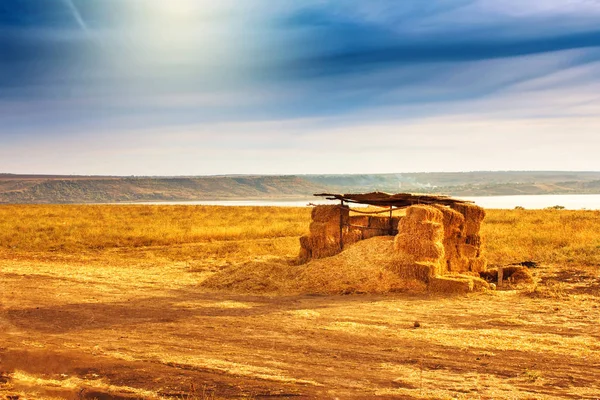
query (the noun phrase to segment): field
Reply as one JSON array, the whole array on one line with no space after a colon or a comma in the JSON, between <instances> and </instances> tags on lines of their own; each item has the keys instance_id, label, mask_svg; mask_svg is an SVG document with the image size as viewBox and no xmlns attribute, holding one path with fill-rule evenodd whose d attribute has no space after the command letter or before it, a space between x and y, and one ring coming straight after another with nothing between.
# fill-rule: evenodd
<instances>
[{"instance_id":1,"label":"field","mask_svg":"<svg viewBox=\"0 0 600 400\"><path fill-rule=\"evenodd\" d=\"M210 291L201 282L244 263L265 261L292 262L299 249L298 237L308 230L311 210L303 208L164 206L74 206L0 206L0 395L10 399L43 398L103 399L164 398L184 399L255 398L539 399L600 399L600 212L556 210L490 210L482 228L489 263L501 265L528 260L537 261L536 284L465 296L443 297L421 292L348 295L329 293Z\"/></svg>"}]
</instances>

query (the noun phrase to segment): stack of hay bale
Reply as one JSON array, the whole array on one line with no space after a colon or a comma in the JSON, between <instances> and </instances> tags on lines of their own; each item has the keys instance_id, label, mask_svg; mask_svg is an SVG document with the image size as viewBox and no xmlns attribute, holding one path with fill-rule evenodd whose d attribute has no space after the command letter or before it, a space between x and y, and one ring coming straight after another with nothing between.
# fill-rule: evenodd
<instances>
[{"instance_id":1,"label":"stack of hay bale","mask_svg":"<svg viewBox=\"0 0 600 400\"><path fill-rule=\"evenodd\" d=\"M464 227L458 241L458 246L461 256L469 262L467 266L461 265L457 272L468 272L478 273L486 270L487 262L481 255L481 245L482 241L479 233L481 224L485 217L485 210L477 205L465 203L463 204L455 204L451 207L460 213L464 218Z\"/></svg>"},{"instance_id":2,"label":"stack of hay bale","mask_svg":"<svg viewBox=\"0 0 600 400\"><path fill-rule=\"evenodd\" d=\"M425 206L419 205L409 207L405 218L401 220L395 240L396 260L396 272L406 278L419 279L428 283L430 290L438 292L467 292L487 287L487 283L479 278L479 272L484 271L487 263L481 255L481 239L479 235L480 226L485 214L483 208L470 204L456 204L451 208L444 206Z\"/></svg>"},{"instance_id":3,"label":"stack of hay bale","mask_svg":"<svg viewBox=\"0 0 600 400\"><path fill-rule=\"evenodd\" d=\"M337 205L320 205L314 207L312 211L312 221L310 225L310 234L300 238L301 250L298 262L304 263L312 259L317 259L332 256L339 253L345 246L367 239L378 236L386 236L397 231L400 217L393 217L390 222L390 217L372 216L350 216L348 208Z\"/></svg>"},{"instance_id":4,"label":"stack of hay bale","mask_svg":"<svg viewBox=\"0 0 600 400\"><path fill-rule=\"evenodd\" d=\"M370 217L368 216L349 216L349 226L347 230L343 232L344 238L343 236L344 245L351 244L371 237L366 235L369 233Z\"/></svg>"},{"instance_id":5,"label":"stack of hay bale","mask_svg":"<svg viewBox=\"0 0 600 400\"><path fill-rule=\"evenodd\" d=\"M340 253L342 246L342 231L341 227L348 225L349 215L349 210L339 205L321 205L313 208L312 213L312 221L310 225L310 235L300 237L301 251L299 257L299 262L303 263L311 259L317 259L331 256Z\"/></svg>"},{"instance_id":6,"label":"stack of hay bale","mask_svg":"<svg viewBox=\"0 0 600 400\"><path fill-rule=\"evenodd\" d=\"M453 272L457 273L467 271L469 267L469 258L461 252L461 247L465 241L464 233L465 219L461 213L446 206L434 206L441 212L443 217L444 233L443 242L445 253L446 268L448 272Z\"/></svg>"},{"instance_id":7,"label":"stack of hay bale","mask_svg":"<svg viewBox=\"0 0 600 400\"><path fill-rule=\"evenodd\" d=\"M397 233L400 217L395 216L391 218L387 216L350 216L350 220L349 220L351 227L350 231L357 230L360 232L360 240L363 240L378 236L387 236ZM344 240L344 244L353 242L350 237L349 240Z\"/></svg>"},{"instance_id":8,"label":"stack of hay bale","mask_svg":"<svg viewBox=\"0 0 600 400\"><path fill-rule=\"evenodd\" d=\"M443 213L444 234L444 238L443 242L446 255L447 271L454 273L471 273L476 274L485 270L487 263L485 259L481 255L481 238L479 234L480 227L485 215L484 209L473 204L468 204L455 204L450 207L442 206L434 206Z\"/></svg>"},{"instance_id":9,"label":"stack of hay bale","mask_svg":"<svg viewBox=\"0 0 600 400\"><path fill-rule=\"evenodd\" d=\"M372 216L350 216L348 208L337 205L318 206L313 209L309 235L300 238L301 248L299 262L304 263L310 260L333 256L341 252L344 246L376 236L390 235L391 231L397 231L394 241L393 270L401 277L407 279L417 279L428 284L431 291L442 292L468 292L490 286L478 276L486 269L487 263L481 254L481 238L478 233L486 212L481 207L466 203L455 203L450 206L434 205L414 205L407 208L406 217L395 218Z\"/></svg>"},{"instance_id":10,"label":"stack of hay bale","mask_svg":"<svg viewBox=\"0 0 600 400\"><path fill-rule=\"evenodd\" d=\"M433 207L417 205L408 208L405 217L401 219L394 242L394 248L397 254L396 273L407 279L418 279L427 282L430 278L445 273L445 251L443 243L444 234L443 217L442 212Z\"/></svg>"}]
</instances>

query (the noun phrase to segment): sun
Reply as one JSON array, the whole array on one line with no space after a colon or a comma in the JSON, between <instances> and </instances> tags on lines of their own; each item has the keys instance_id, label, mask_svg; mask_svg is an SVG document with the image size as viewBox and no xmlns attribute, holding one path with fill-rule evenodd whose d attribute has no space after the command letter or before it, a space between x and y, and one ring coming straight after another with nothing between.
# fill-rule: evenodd
<instances>
[{"instance_id":1,"label":"sun","mask_svg":"<svg viewBox=\"0 0 600 400\"><path fill-rule=\"evenodd\" d=\"M215 10L219 7L219 0L154 0L151 5L166 16L183 18L200 14L208 14Z\"/></svg>"}]
</instances>

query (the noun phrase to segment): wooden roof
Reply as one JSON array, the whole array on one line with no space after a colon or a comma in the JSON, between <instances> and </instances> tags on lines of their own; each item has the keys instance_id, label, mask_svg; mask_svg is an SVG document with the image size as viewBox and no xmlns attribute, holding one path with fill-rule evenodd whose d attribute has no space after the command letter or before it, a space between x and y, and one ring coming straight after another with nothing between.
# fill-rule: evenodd
<instances>
[{"instance_id":1,"label":"wooden roof","mask_svg":"<svg viewBox=\"0 0 600 400\"><path fill-rule=\"evenodd\" d=\"M421 204L430 205L435 204L446 205L472 203L470 201L455 199L448 196L434 195L425 195L405 193L391 194L380 192L373 192L362 194L337 194L323 193L315 194L314 196L324 197L330 200L339 200L349 203L364 204L383 207L388 207L390 206L400 208L406 207L417 204Z\"/></svg>"}]
</instances>

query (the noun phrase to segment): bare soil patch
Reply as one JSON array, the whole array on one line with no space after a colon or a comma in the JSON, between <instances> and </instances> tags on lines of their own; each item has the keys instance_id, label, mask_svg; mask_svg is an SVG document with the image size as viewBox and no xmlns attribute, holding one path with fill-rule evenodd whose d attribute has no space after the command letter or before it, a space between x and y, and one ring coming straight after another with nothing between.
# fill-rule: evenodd
<instances>
[{"instance_id":1,"label":"bare soil patch","mask_svg":"<svg viewBox=\"0 0 600 400\"><path fill-rule=\"evenodd\" d=\"M212 273L192 272L186 264L140 265L112 270L110 266L56 263L49 261L4 260L0 277L2 306L0 324L0 392L4 398L77 398L120 399L143 398L390 398L409 399L454 398L511 399L516 398L549 399L557 398L596 399L600 397L600 319L598 273L593 268L537 268L536 286L467 296L447 297L413 294L330 296L259 296L201 289L198 284Z\"/></svg>"}]
</instances>

